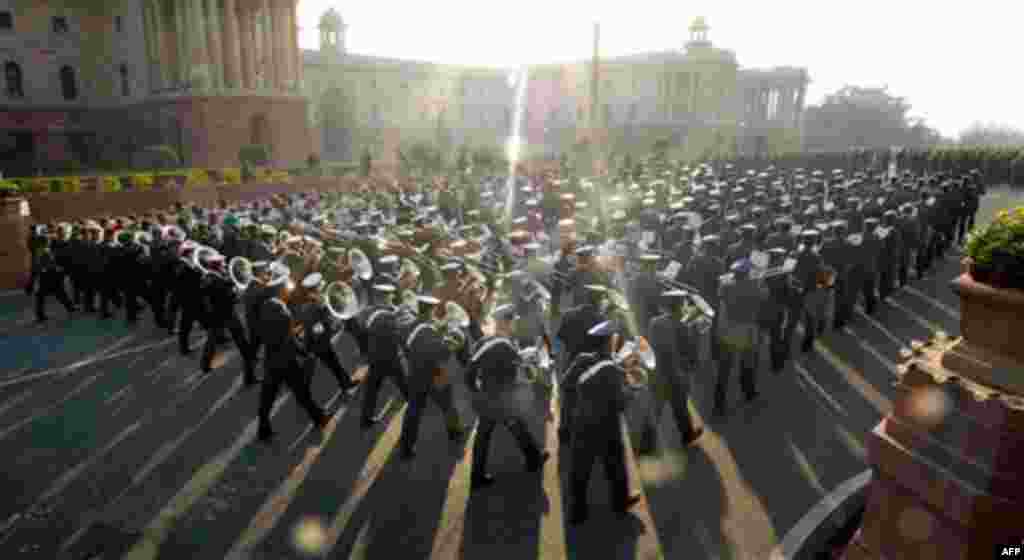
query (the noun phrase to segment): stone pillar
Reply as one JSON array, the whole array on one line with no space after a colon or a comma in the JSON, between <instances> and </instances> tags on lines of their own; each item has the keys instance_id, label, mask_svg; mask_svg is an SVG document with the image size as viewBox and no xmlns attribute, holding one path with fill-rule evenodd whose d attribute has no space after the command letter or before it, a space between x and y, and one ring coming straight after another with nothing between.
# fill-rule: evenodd
<instances>
[{"instance_id":1,"label":"stone pillar","mask_svg":"<svg viewBox=\"0 0 1024 560\"><path fill-rule=\"evenodd\" d=\"M240 64L241 62L240 73L241 77L240 82L245 89L251 89L255 88L254 68L255 54L255 44L253 40L252 9L250 5L240 5L236 14L238 24L239 38L239 49L241 57Z\"/></svg>"},{"instance_id":2,"label":"stone pillar","mask_svg":"<svg viewBox=\"0 0 1024 560\"><path fill-rule=\"evenodd\" d=\"M223 48L221 38L220 5L220 0L204 0L205 16L205 29L209 47L208 51L211 76L211 86L216 89L224 88Z\"/></svg>"},{"instance_id":3,"label":"stone pillar","mask_svg":"<svg viewBox=\"0 0 1024 560\"><path fill-rule=\"evenodd\" d=\"M156 54L156 69L157 78L156 87L161 88L166 88L169 84L169 78L168 65L165 60L166 55L164 47L164 32L166 28L164 21L164 17L162 5L159 0L153 0L150 4L151 8L151 17L153 33L153 43Z\"/></svg>"},{"instance_id":4,"label":"stone pillar","mask_svg":"<svg viewBox=\"0 0 1024 560\"><path fill-rule=\"evenodd\" d=\"M224 71L226 87L233 89L241 87L240 37L235 0L224 0L222 17L224 24Z\"/></svg>"},{"instance_id":5,"label":"stone pillar","mask_svg":"<svg viewBox=\"0 0 1024 560\"><path fill-rule=\"evenodd\" d=\"M262 0L261 23L261 49L263 56L263 70L265 78L264 82L269 89L276 90L278 83L278 71L277 50L275 47L274 35L275 31L273 10L269 0Z\"/></svg>"},{"instance_id":6,"label":"stone pillar","mask_svg":"<svg viewBox=\"0 0 1024 560\"><path fill-rule=\"evenodd\" d=\"M155 47L154 35L155 31L153 16L153 3L147 0L142 3L142 15L144 27L144 37L146 68L147 82L148 80L150 90L156 89L158 56Z\"/></svg>"},{"instance_id":7,"label":"stone pillar","mask_svg":"<svg viewBox=\"0 0 1024 560\"><path fill-rule=\"evenodd\" d=\"M172 4L174 12L176 57L175 64L175 78L180 85L188 82L190 78L189 74L190 62L190 44L188 27L187 4L190 0L179 0Z\"/></svg>"},{"instance_id":8,"label":"stone pillar","mask_svg":"<svg viewBox=\"0 0 1024 560\"><path fill-rule=\"evenodd\" d=\"M303 63L302 52L299 43L299 30L296 13L297 8L295 2L289 0L288 10L291 33L291 44L293 63L293 78L296 82L296 86L301 92L301 87L303 79Z\"/></svg>"},{"instance_id":9,"label":"stone pillar","mask_svg":"<svg viewBox=\"0 0 1024 560\"><path fill-rule=\"evenodd\" d=\"M278 87L283 90L286 89L288 84L292 79L290 66L293 59L289 54L290 35L289 20L287 13L286 5L279 0L275 3L273 12L274 16L275 43L278 68L279 68L278 81Z\"/></svg>"},{"instance_id":10,"label":"stone pillar","mask_svg":"<svg viewBox=\"0 0 1024 560\"><path fill-rule=\"evenodd\" d=\"M203 9L202 0L187 0L189 7L189 16L190 30L189 37L192 50L190 60L191 65L190 74L193 78L198 78L198 84L203 90L211 87L212 74L207 46L207 37L205 31L205 20Z\"/></svg>"}]
</instances>

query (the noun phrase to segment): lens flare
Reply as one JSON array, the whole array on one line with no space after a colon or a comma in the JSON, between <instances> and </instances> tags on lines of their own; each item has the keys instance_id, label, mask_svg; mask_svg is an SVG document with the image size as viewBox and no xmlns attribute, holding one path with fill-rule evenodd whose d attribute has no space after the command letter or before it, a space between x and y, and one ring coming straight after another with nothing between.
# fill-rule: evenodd
<instances>
[{"instance_id":1,"label":"lens flare","mask_svg":"<svg viewBox=\"0 0 1024 560\"><path fill-rule=\"evenodd\" d=\"M908 416L923 425L932 426L939 425L952 410L953 406L952 399L941 389L937 387L920 387L912 390L907 403L907 412Z\"/></svg>"}]
</instances>

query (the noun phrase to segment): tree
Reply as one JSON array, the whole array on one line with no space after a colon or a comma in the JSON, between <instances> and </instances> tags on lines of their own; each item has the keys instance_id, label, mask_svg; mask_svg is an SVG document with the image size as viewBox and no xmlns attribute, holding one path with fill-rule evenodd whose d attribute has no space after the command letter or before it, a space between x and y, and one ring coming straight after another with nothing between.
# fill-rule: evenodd
<instances>
[{"instance_id":1,"label":"tree","mask_svg":"<svg viewBox=\"0 0 1024 560\"><path fill-rule=\"evenodd\" d=\"M805 112L804 143L808 151L846 151L852 148L887 148L892 146L923 147L937 144L941 136L919 119L907 117L911 107L904 98L891 95L886 88L869 88L854 86L846 86L835 93L827 96L821 104L809 106Z\"/></svg>"},{"instance_id":2,"label":"tree","mask_svg":"<svg viewBox=\"0 0 1024 560\"><path fill-rule=\"evenodd\" d=\"M455 164L457 173L465 173L470 164L469 157L469 148L464 144L459 147L457 152Z\"/></svg>"},{"instance_id":3,"label":"tree","mask_svg":"<svg viewBox=\"0 0 1024 560\"><path fill-rule=\"evenodd\" d=\"M1024 146L1024 130L1005 125L991 123L985 124L979 122L972 125L959 134L959 144L967 146Z\"/></svg>"}]
</instances>

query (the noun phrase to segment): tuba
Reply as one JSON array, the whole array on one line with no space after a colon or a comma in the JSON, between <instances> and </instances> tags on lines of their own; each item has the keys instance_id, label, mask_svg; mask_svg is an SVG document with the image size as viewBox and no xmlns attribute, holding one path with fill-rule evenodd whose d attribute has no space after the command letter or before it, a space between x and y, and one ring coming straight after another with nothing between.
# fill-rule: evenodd
<instances>
[{"instance_id":1,"label":"tuba","mask_svg":"<svg viewBox=\"0 0 1024 560\"><path fill-rule=\"evenodd\" d=\"M196 247L192 254L191 263L193 268L205 275L212 272L203 266L203 262L209 258L218 254L218 251L208 246L203 245Z\"/></svg>"},{"instance_id":2,"label":"tuba","mask_svg":"<svg viewBox=\"0 0 1024 560\"><path fill-rule=\"evenodd\" d=\"M361 311L362 307L356 294L352 288L347 284L339 281L335 281L328 284L323 291L323 299L325 305L332 315L341 320L348 320L355 316Z\"/></svg>"},{"instance_id":3,"label":"tuba","mask_svg":"<svg viewBox=\"0 0 1024 560\"><path fill-rule=\"evenodd\" d=\"M247 289L254 277L253 267L251 261L241 256L236 256L231 259L228 264L228 274L231 279L239 290L243 290Z\"/></svg>"}]
</instances>

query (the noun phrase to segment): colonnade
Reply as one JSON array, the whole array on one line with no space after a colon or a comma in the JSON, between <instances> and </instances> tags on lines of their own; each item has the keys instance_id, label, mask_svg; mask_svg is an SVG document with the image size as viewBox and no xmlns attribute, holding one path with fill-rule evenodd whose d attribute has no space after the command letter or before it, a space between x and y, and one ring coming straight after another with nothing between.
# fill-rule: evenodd
<instances>
[{"instance_id":1,"label":"colonnade","mask_svg":"<svg viewBox=\"0 0 1024 560\"><path fill-rule=\"evenodd\" d=\"M748 90L746 94L746 105L745 109L749 120L785 121L793 126L799 126L803 111L806 92L806 83L797 83L766 86Z\"/></svg>"},{"instance_id":2,"label":"colonnade","mask_svg":"<svg viewBox=\"0 0 1024 560\"><path fill-rule=\"evenodd\" d=\"M296 91L302 79L301 51L298 46L298 28L296 16L296 0L142 0L146 51L153 90L179 89L183 87L204 90L253 90Z\"/></svg>"}]
</instances>

